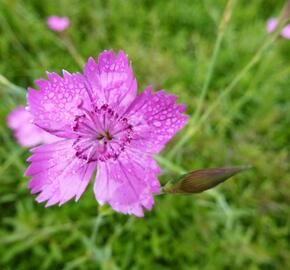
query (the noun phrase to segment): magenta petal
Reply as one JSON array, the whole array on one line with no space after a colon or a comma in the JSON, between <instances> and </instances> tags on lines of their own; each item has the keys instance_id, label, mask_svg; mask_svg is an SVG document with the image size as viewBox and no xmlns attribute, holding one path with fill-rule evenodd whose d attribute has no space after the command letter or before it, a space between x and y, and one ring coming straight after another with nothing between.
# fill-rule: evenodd
<instances>
[{"instance_id":1,"label":"magenta petal","mask_svg":"<svg viewBox=\"0 0 290 270\"><path fill-rule=\"evenodd\" d=\"M187 115L182 114L185 110L185 105L176 104L176 96L166 94L164 90L157 91L156 93L152 93L152 88L148 87L143 93L136 98L127 111L127 115L131 120L135 132L132 138L131 147L151 153L157 153L161 151L166 143L187 123L188 117Z\"/></svg>"},{"instance_id":2,"label":"magenta petal","mask_svg":"<svg viewBox=\"0 0 290 270\"><path fill-rule=\"evenodd\" d=\"M160 185L157 176L160 171L159 167L151 157L141 153L130 152L128 153L124 153L117 161L103 162L99 162L98 171L94 187L94 191L96 198L100 204L109 203L112 207L115 210L122 213L135 215L141 217L143 216L143 208L150 210L154 204L153 193L160 193Z\"/></svg>"},{"instance_id":3,"label":"magenta petal","mask_svg":"<svg viewBox=\"0 0 290 270\"><path fill-rule=\"evenodd\" d=\"M137 83L134 77L132 68L129 64L127 56L121 50L115 57L113 50L107 51L100 53L97 64L93 58L90 58L84 68L84 74L87 79L89 87L88 88L91 93L92 100L99 106L106 104L110 105L113 108L118 108L120 114L133 100L136 96L137 90Z\"/></svg>"},{"instance_id":4,"label":"magenta petal","mask_svg":"<svg viewBox=\"0 0 290 270\"><path fill-rule=\"evenodd\" d=\"M290 24L289 24L285 26L282 30L281 34L284 38L289 39L290 39Z\"/></svg>"},{"instance_id":5,"label":"magenta petal","mask_svg":"<svg viewBox=\"0 0 290 270\"><path fill-rule=\"evenodd\" d=\"M272 32L274 31L277 25L278 21L276 18L270 18L267 22L267 32L271 33ZM290 24L287 25L283 28L281 32L281 36L287 39L290 39Z\"/></svg>"},{"instance_id":6,"label":"magenta petal","mask_svg":"<svg viewBox=\"0 0 290 270\"><path fill-rule=\"evenodd\" d=\"M16 138L19 144L26 147L34 146L43 143L50 143L59 140L59 138L52 135L46 132L35 125L31 123L32 117L30 113L22 106L20 106L12 111L8 116L7 119L8 126L13 130Z\"/></svg>"},{"instance_id":7,"label":"magenta petal","mask_svg":"<svg viewBox=\"0 0 290 270\"><path fill-rule=\"evenodd\" d=\"M51 16L47 18L47 24L50 29L59 32L64 31L69 26L70 22L68 18L67 17Z\"/></svg>"},{"instance_id":8,"label":"magenta petal","mask_svg":"<svg viewBox=\"0 0 290 270\"><path fill-rule=\"evenodd\" d=\"M273 17L274 18L270 18L267 22L267 32L270 33L274 31L277 25L277 19Z\"/></svg>"},{"instance_id":9,"label":"magenta petal","mask_svg":"<svg viewBox=\"0 0 290 270\"><path fill-rule=\"evenodd\" d=\"M28 186L33 193L39 193L36 201L41 202L47 201L47 206L55 204L63 204L74 197L78 199L85 189L95 168L98 164L98 169L94 189L95 196L100 204L108 203L118 212L139 216L143 216L144 209L151 209L154 203L153 195L160 192L160 185L157 178L160 170L152 155L161 151L164 146L187 122L187 116L183 114L186 106L176 103L177 96L166 94L163 90L153 93L151 88L146 89L142 94L136 96L137 84L127 57L122 51L115 56L112 50L101 53L96 64L94 59L90 58L84 68L84 75L63 73L63 78L55 73L48 73L48 80L39 80L35 82L41 91L30 89L28 95L29 108L35 124L47 131L65 139L56 143L45 145L32 149L32 155L28 160L31 164L25 174L33 177Z\"/></svg>"},{"instance_id":10,"label":"magenta petal","mask_svg":"<svg viewBox=\"0 0 290 270\"><path fill-rule=\"evenodd\" d=\"M36 199L39 203L47 201L46 207L56 204L63 204L74 197L78 200L86 188L96 167L96 163L88 163L75 157L75 153L72 147L72 140L64 140L52 144L40 146L32 150L32 155L30 158L31 163L25 174L33 177L29 183L29 187L32 193L40 193Z\"/></svg>"},{"instance_id":11,"label":"magenta petal","mask_svg":"<svg viewBox=\"0 0 290 270\"><path fill-rule=\"evenodd\" d=\"M42 80L35 81L41 91L37 91L31 88L29 89L28 96L29 111L31 112L34 123L49 132L60 137L71 138L71 129L75 116L82 113L79 109L79 105L88 101L88 97L83 77L80 73L71 74L65 71L63 73L64 79L55 73L47 73L49 79L48 81Z\"/></svg>"}]
</instances>

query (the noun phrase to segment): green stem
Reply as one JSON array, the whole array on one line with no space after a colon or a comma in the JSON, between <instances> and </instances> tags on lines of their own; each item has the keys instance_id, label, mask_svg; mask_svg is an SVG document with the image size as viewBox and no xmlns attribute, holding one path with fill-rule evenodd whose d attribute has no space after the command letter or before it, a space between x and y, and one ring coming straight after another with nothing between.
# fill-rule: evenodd
<instances>
[{"instance_id":1,"label":"green stem","mask_svg":"<svg viewBox=\"0 0 290 270\"><path fill-rule=\"evenodd\" d=\"M82 68L84 64L84 61L82 57L78 52L70 38L67 34L66 32L62 32L61 34L60 32L60 37L62 40L66 48L78 65Z\"/></svg>"},{"instance_id":2,"label":"green stem","mask_svg":"<svg viewBox=\"0 0 290 270\"><path fill-rule=\"evenodd\" d=\"M198 122L193 124L189 120L190 127L181 139L172 149L169 156L170 157L174 156L179 149L191 138L204 122L206 121L213 111L221 102L234 88L238 83L257 62L261 59L264 52L273 44L280 34L281 28L286 24L287 20L282 18L281 15L278 26L274 33L272 33L269 37L257 51L247 64L234 78L229 84L221 93L215 101L203 115Z\"/></svg>"},{"instance_id":3,"label":"green stem","mask_svg":"<svg viewBox=\"0 0 290 270\"><path fill-rule=\"evenodd\" d=\"M231 17L234 5L234 0L229 0L226 6L220 23L218 29L218 35L216 39L212 55L206 76L205 81L203 85L199 99L197 103L197 107L195 112L193 116L189 121L188 126L192 129L191 127L196 121L199 117L200 116L205 99L207 92L209 88L213 73L217 60L217 56L218 56L225 33L227 27ZM169 154L169 158L171 158L175 155L178 150L180 146L179 144L176 144L172 149L170 153Z\"/></svg>"},{"instance_id":4,"label":"green stem","mask_svg":"<svg viewBox=\"0 0 290 270\"><path fill-rule=\"evenodd\" d=\"M215 66L217 59L218 54L220 50L222 41L223 40L227 24L229 23L233 8L234 2L233 0L229 0L226 7L220 24L217 38L214 46L213 55L212 55L205 81L202 88L200 97L199 98L196 111L192 119L193 124L195 121L199 116L201 112L202 107L210 84Z\"/></svg>"},{"instance_id":5,"label":"green stem","mask_svg":"<svg viewBox=\"0 0 290 270\"><path fill-rule=\"evenodd\" d=\"M1 84L6 87L14 91L16 92L14 93L21 94L25 94L25 89L21 87L16 85L11 82L5 77L1 74L0 75L0 84Z\"/></svg>"},{"instance_id":6,"label":"green stem","mask_svg":"<svg viewBox=\"0 0 290 270\"><path fill-rule=\"evenodd\" d=\"M279 32L269 38L268 42L265 42L255 54L245 67L243 68L231 82L221 93L216 100L212 104L202 117L200 119L198 123L197 122L197 127L199 127L206 121L213 111L222 101L230 92L232 92L235 87L238 83L245 75L261 58L261 57L266 50L272 45L277 38L279 34Z\"/></svg>"},{"instance_id":7,"label":"green stem","mask_svg":"<svg viewBox=\"0 0 290 270\"><path fill-rule=\"evenodd\" d=\"M186 170L178 165L175 164L171 161L159 155L157 155L156 157L155 155L155 159L159 162L158 163L167 168L171 171L179 174L183 174L187 171Z\"/></svg>"}]
</instances>

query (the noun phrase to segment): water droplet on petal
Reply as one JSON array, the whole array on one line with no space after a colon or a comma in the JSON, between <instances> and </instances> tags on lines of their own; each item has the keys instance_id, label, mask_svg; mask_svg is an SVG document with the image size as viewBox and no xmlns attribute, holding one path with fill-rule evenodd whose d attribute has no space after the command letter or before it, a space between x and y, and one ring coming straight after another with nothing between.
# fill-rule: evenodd
<instances>
[{"instance_id":1,"label":"water droplet on petal","mask_svg":"<svg viewBox=\"0 0 290 270\"><path fill-rule=\"evenodd\" d=\"M160 127L161 126L161 122L159 121L154 121L153 124L155 127Z\"/></svg>"},{"instance_id":2,"label":"water droplet on petal","mask_svg":"<svg viewBox=\"0 0 290 270\"><path fill-rule=\"evenodd\" d=\"M160 135L156 138L160 141L161 141L165 138L161 135Z\"/></svg>"}]
</instances>

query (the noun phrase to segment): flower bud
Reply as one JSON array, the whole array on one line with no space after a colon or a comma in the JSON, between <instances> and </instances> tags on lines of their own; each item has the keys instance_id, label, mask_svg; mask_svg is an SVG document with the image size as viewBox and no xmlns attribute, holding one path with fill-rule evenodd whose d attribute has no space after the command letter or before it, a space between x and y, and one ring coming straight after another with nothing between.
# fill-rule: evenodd
<instances>
[{"instance_id":1,"label":"flower bud","mask_svg":"<svg viewBox=\"0 0 290 270\"><path fill-rule=\"evenodd\" d=\"M246 170L250 168L249 166L245 166L241 167L232 167L218 168L202 169L190 172L185 174L178 179L174 181L169 181L163 188L163 193L173 193L184 194L199 193L212 188L223 182L228 179L232 176L242 171Z\"/></svg>"}]
</instances>

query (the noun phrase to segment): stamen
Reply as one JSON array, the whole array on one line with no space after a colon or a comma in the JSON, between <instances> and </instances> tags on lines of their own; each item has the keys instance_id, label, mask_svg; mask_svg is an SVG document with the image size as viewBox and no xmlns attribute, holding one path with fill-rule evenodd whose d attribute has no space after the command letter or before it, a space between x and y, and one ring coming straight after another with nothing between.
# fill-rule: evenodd
<instances>
[{"instance_id":1,"label":"stamen","mask_svg":"<svg viewBox=\"0 0 290 270\"><path fill-rule=\"evenodd\" d=\"M105 161L109 159L117 159L120 154L131 141L132 137L133 127L125 117L121 117L116 113L105 103L101 108L97 108L93 111L89 111L84 108L80 108L86 113L82 116L75 117L74 131L78 134L78 138L74 146L78 157L87 161L87 162L96 161Z\"/></svg>"}]
</instances>

